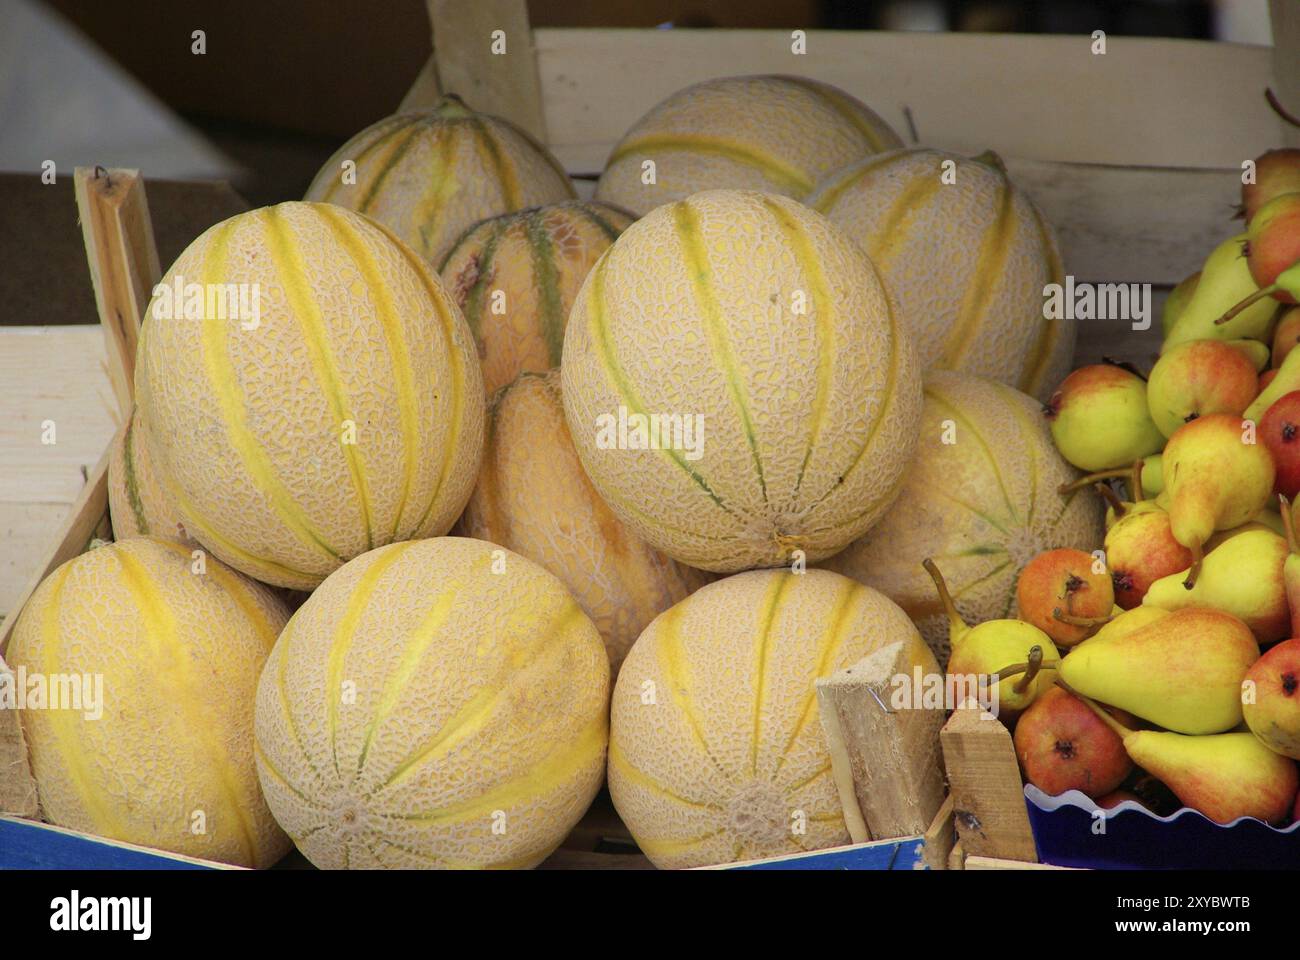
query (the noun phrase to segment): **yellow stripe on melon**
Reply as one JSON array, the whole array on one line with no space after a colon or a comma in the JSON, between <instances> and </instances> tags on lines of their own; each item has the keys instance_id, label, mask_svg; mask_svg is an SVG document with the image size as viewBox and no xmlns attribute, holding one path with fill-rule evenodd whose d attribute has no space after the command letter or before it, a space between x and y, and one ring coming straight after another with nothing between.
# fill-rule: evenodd
<instances>
[{"instance_id":1,"label":"yellow stripe on melon","mask_svg":"<svg viewBox=\"0 0 1300 960\"><path fill-rule=\"evenodd\" d=\"M476 339L487 394L492 394L524 372L543 372L559 365L567 321L574 300L591 266L633 219L627 213L603 204L573 202L535 208L486 220L470 229L460 238L440 266L442 280L464 314Z\"/></svg>"},{"instance_id":2,"label":"yellow stripe on melon","mask_svg":"<svg viewBox=\"0 0 1300 960\"><path fill-rule=\"evenodd\" d=\"M1062 546L1090 551L1102 542L1103 516L1100 501L1086 492L1061 497L1056 488L1078 476L1056 451L1036 400L1008 386L963 374L934 371L927 375L917 454L895 505L866 535L824 565L883 591L912 616L941 662L948 662L948 624L930 579L920 564L928 556L940 565L962 615L971 623L1015 615L1016 584L1021 568L1040 551Z\"/></svg>"},{"instance_id":3,"label":"yellow stripe on melon","mask_svg":"<svg viewBox=\"0 0 1300 960\"><path fill-rule=\"evenodd\" d=\"M43 812L55 824L178 853L249 866L269 867L288 850L288 840L273 820L260 791L253 758L253 706L259 674L276 636L289 617L282 601L269 590L206 556L202 572L196 572L189 547L142 535L94 549L63 564L42 583L18 620L9 649L9 664L26 671L28 698L38 683L49 692L86 676L103 691L97 712L87 700L74 710L65 702L28 703L22 717Z\"/></svg>"},{"instance_id":4,"label":"yellow stripe on melon","mask_svg":"<svg viewBox=\"0 0 1300 960\"><path fill-rule=\"evenodd\" d=\"M710 579L708 575L677 563L638 539L619 521L596 492L584 472L565 424L558 369L545 375L526 374L497 394L491 407L487 446L479 481L458 527L466 535L500 544L540 564L562 580L600 631L609 655L614 676L631 645L651 619Z\"/></svg>"},{"instance_id":5,"label":"yellow stripe on melon","mask_svg":"<svg viewBox=\"0 0 1300 960\"><path fill-rule=\"evenodd\" d=\"M240 571L275 585L309 590L344 561L384 542L443 533L451 526L472 489L483 444L483 394L471 333L444 289L411 251L378 224L330 204L289 203L237 216L208 230L189 246L166 276L145 320L136 374L137 397L150 461L190 535ZM244 317L204 295L216 290L246 290L245 307L257 293L257 317ZM177 283L199 291L194 303L168 304Z\"/></svg>"},{"instance_id":6,"label":"yellow stripe on melon","mask_svg":"<svg viewBox=\"0 0 1300 960\"><path fill-rule=\"evenodd\" d=\"M138 408L133 408L130 419L114 438L108 470L108 500L114 540L146 535L191 542L184 528L179 508L172 500L152 465Z\"/></svg>"},{"instance_id":7,"label":"yellow stripe on melon","mask_svg":"<svg viewBox=\"0 0 1300 960\"><path fill-rule=\"evenodd\" d=\"M614 513L638 536L675 559L703 569L724 572L829 556L869 529L895 496L915 446L921 387L915 356L871 264L859 248L825 219L786 197L734 191L711 191L659 208L627 229L593 268L574 306L566 332L562 369L566 420L585 470ZM657 438L636 424L653 425L663 428Z\"/></svg>"},{"instance_id":8,"label":"yellow stripe on melon","mask_svg":"<svg viewBox=\"0 0 1300 960\"><path fill-rule=\"evenodd\" d=\"M711 80L680 90L661 102L633 125L611 153L596 189L595 198L643 215L658 206L704 190L727 188L772 192L803 200L825 175L865 155L900 148L903 144L891 128L865 105L831 85L796 77L746 76Z\"/></svg>"},{"instance_id":9,"label":"yellow stripe on melon","mask_svg":"<svg viewBox=\"0 0 1300 960\"><path fill-rule=\"evenodd\" d=\"M829 571L810 570L801 575L785 571L751 571L709 584L655 619L637 641L624 664L613 693L608 778L614 804L644 853L660 867L689 867L813 850L849 842L816 709L815 680L852 664L885 645L902 641L912 664L937 675L939 666L904 612L878 592Z\"/></svg>"},{"instance_id":10,"label":"yellow stripe on melon","mask_svg":"<svg viewBox=\"0 0 1300 960\"><path fill-rule=\"evenodd\" d=\"M357 557L330 576L295 614L274 648L261 679L256 705L257 764L270 807L305 856L322 868L530 867L547 857L580 818L601 784L607 743L608 661L595 627L556 578L524 557L478 539L443 538L390 545Z\"/></svg>"},{"instance_id":11,"label":"yellow stripe on melon","mask_svg":"<svg viewBox=\"0 0 1300 960\"><path fill-rule=\"evenodd\" d=\"M999 158L990 153L975 159L919 147L857 161L827 176L806 200L856 239L872 258L916 342L924 369L952 369L1000 380L1044 400L1068 370L1076 334L1073 320L1044 318L1044 286L1062 282L1063 275L1054 235L1031 199L1008 178Z\"/></svg>"},{"instance_id":12,"label":"yellow stripe on melon","mask_svg":"<svg viewBox=\"0 0 1300 960\"><path fill-rule=\"evenodd\" d=\"M366 214L387 225L432 266L439 264L458 237L477 221L530 207L573 199L574 192L566 174L545 148L508 121L474 112L450 94L429 111L388 117L355 135L327 160L309 187L305 200L330 202Z\"/></svg>"}]
</instances>

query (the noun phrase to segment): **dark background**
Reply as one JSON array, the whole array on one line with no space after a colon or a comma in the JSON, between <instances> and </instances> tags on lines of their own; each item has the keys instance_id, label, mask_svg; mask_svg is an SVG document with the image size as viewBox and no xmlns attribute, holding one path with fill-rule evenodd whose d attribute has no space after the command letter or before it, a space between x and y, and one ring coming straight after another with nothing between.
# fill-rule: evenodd
<instances>
[{"instance_id":1,"label":"dark background","mask_svg":"<svg viewBox=\"0 0 1300 960\"><path fill-rule=\"evenodd\" d=\"M300 197L317 169L346 138L395 109L432 50L424 0L130 0L126 2L46 1L250 174L236 186L254 206ZM883 3L846 0L529 0L530 20L537 27L650 27L664 25L735 28L938 29L989 32L1089 33L1100 28L1109 34L1209 38L1214 26L1209 0L892 0ZM189 53L190 33L205 30L210 56L196 58Z\"/></svg>"}]
</instances>

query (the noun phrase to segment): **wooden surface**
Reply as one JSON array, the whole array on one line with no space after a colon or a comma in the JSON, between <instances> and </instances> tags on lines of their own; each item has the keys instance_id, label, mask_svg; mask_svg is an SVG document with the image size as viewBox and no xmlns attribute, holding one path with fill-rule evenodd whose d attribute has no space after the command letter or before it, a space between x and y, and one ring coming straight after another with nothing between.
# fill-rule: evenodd
<instances>
[{"instance_id":1,"label":"wooden surface","mask_svg":"<svg viewBox=\"0 0 1300 960\"><path fill-rule=\"evenodd\" d=\"M15 595L11 610L0 625L0 656L4 655L19 613L41 581L61 564L84 551L89 542L96 537L105 538L111 536L108 519L107 473L111 450L106 446L98 463L90 472L83 488L67 512L60 526L45 532L44 547L37 551L25 584Z\"/></svg>"},{"instance_id":2,"label":"wooden surface","mask_svg":"<svg viewBox=\"0 0 1300 960\"><path fill-rule=\"evenodd\" d=\"M834 776L850 835L855 842L923 834L930 826L944 801L945 794L939 734L945 718L943 709L888 709L894 676L911 676L911 666L902 641L886 646L853 665L815 682L821 723L831 752Z\"/></svg>"},{"instance_id":3,"label":"wooden surface","mask_svg":"<svg viewBox=\"0 0 1300 960\"><path fill-rule=\"evenodd\" d=\"M1275 74L1273 88L1283 106L1294 116L1300 117L1300 4L1293 0L1270 0L1270 11L1274 43L1273 65ZM1280 145L1300 147L1300 127L1282 123Z\"/></svg>"},{"instance_id":4,"label":"wooden surface","mask_svg":"<svg viewBox=\"0 0 1300 960\"><path fill-rule=\"evenodd\" d=\"M967 870L1049 870L1056 871L1077 869L1075 868L1061 867L1049 864L1034 863L990 857L971 855L964 858L962 869Z\"/></svg>"},{"instance_id":5,"label":"wooden surface","mask_svg":"<svg viewBox=\"0 0 1300 960\"><path fill-rule=\"evenodd\" d=\"M122 421L128 420L133 402L133 382L136 350L143 314L162 275L143 180L138 170L78 167L74 172L75 193L87 259L108 357L107 369Z\"/></svg>"},{"instance_id":6,"label":"wooden surface","mask_svg":"<svg viewBox=\"0 0 1300 960\"><path fill-rule=\"evenodd\" d=\"M940 733L958 837L967 856L982 856L1036 862L1038 858L1024 798L1021 779L1010 735L1005 726L970 700L954 712Z\"/></svg>"},{"instance_id":7,"label":"wooden surface","mask_svg":"<svg viewBox=\"0 0 1300 960\"><path fill-rule=\"evenodd\" d=\"M87 479L118 428L116 405L105 367L105 340L97 325L51 327L0 327L0 382L5 386L0 436L0 614L13 613L17 599L44 556L50 550L69 509L85 487ZM54 421L56 444L42 444L43 422Z\"/></svg>"},{"instance_id":8,"label":"wooden surface","mask_svg":"<svg viewBox=\"0 0 1300 960\"><path fill-rule=\"evenodd\" d=\"M973 154L989 149L1027 159L1145 166L1234 167L1277 143L1278 123L1261 95L1274 76L1272 48L1197 41L1110 37L1104 57L1091 54L1088 34L1073 36L809 31L807 55L792 55L789 31L752 31L537 29L534 33L549 145L568 170L600 171L612 146L642 114L669 94L692 83L719 76L762 73L800 74L833 83L867 103L905 137L908 127L902 110L909 107L922 143Z\"/></svg>"},{"instance_id":9,"label":"wooden surface","mask_svg":"<svg viewBox=\"0 0 1300 960\"><path fill-rule=\"evenodd\" d=\"M19 710L0 708L0 814L10 814L22 817L34 817L37 813L38 807L36 785L32 777ZM14 673L0 657L0 680L16 692Z\"/></svg>"},{"instance_id":10,"label":"wooden surface","mask_svg":"<svg viewBox=\"0 0 1300 960\"><path fill-rule=\"evenodd\" d=\"M923 855L929 869L936 870L948 869L952 858L953 851L957 845L952 801L951 796L947 796L930 826L923 836L925 847Z\"/></svg>"}]
</instances>

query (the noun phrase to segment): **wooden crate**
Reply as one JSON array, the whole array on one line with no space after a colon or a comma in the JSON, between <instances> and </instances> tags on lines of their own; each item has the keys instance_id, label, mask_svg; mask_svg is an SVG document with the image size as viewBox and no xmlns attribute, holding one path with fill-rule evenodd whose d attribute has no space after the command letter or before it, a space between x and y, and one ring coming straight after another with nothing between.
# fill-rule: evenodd
<instances>
[{"instance_id":1,"label":"wooden crate","mask_svg":"<svg viewBox=\"0 0 1300 960\"><path fill-rule=\"evenodd\" d=\"M1067 272L1082 282L1146 282L1162 293L1197 268L1210 249L1232 231L1241 164L1274 145L1300 145L1300 131L1284 124L1264 102L1265 87L1294 109L1300 104L1300 4L1271 0L1275 47L1109 37L1101 54L1093 37L809 32L804 55L794 54L789 31L529 29L524 0L429 1L435 50L402 105L426 106L443 90L456 90L478 109L511 118L548 144L586 195L612 146L631 122L675 89L710 77L752 73L798 74L834 83L870 104L895 128L928 145L970 154L993 147L1059 230ZM7 546L0 567L1 657L17 614L39 580L106 530L106 446L129 404L134 332L158 270L142 188L124 171L112 186L81 170L78 193L104 334L89 328L0 328L0 369L10 410L0 430L0 462L20 465L0 478L0 528ZM927 828L908 836L738 867L1022 866L1037 859L1006 729L958 709L943 731L943 744L951 795ZM18 865L142 865L141 857L190 866L206 864L8 816L0 818L0 849ZM1158 329L1140 331L1115 320L1081 324L1076 364L1110 354L1143 363L1159 349ZM608 810L595 809L549 866L644 866L599 848L628 840ZM0 713L0 760L18 765L0 781L0 810L36 813L16 716ZM72 429L72 445L40 450L39 426L54 410ZM488 55L489 36L506 30L510 55ZM852 782L840 786L848 817L855 803Z\"/></svg>"}]
</instances>

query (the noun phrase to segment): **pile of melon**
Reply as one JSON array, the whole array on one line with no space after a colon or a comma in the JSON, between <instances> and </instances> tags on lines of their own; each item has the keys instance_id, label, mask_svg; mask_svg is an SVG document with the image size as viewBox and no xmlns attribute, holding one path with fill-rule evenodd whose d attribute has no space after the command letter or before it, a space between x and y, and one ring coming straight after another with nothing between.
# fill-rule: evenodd
<instances>
[{"instance_id":1,"label":"pile of melon","mask_svg":"<svg viewBox=\"0 0 1300 960\"><path fill-rule=\"evenodd\" d=\"M1043 318L1040 290L1062 272L1050 226L997 160L910 148L866 105L828 85L781 76L717 79L676 93L630 127L586 203L545 148L511 125L450 97L431 111L393 116L359 133L322 167L306 197L219 222L191 243L162 281L255 287L256 315L172 315L157 301L145 316L136 363L136 411L118 439L109 476L114 543L100 543L53 571L22 612L6 656L12 668L103 677L102 715L26 710L23 718L44 817L53 823L181 853L250 866L271 866L292 846L320 868L531 867L549 857L604 788L643 852L659 867L717 864L837 846L850 840L815 702L815 681L898 641L916 667L933 674L946 651L921 559L938 556L967 617L1004 616L1021 566L1044 547L1097 541L1102 517L1091 499L1059 501L1054 486L1075 476L1055 452L1034 403L1070 363L1074 329Z\"/></svg>"}]
</instances>

